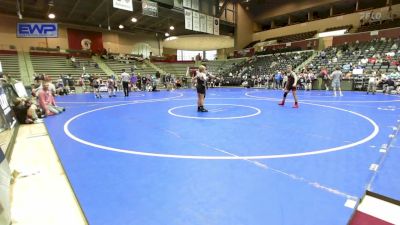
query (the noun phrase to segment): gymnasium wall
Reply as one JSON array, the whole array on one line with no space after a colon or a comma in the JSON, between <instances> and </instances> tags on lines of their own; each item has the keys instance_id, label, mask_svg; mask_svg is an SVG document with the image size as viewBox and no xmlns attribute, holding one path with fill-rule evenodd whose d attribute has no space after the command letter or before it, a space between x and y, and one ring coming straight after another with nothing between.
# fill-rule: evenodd
<instances>
[{"instance_id":1,"label":"gymnasium wall","mask_svg":"<svg viewBox=\"0 0 400 225\"><path fill-rule=\"evenodd\" d=\"M131 53L135 45L139 43L148 43L153 51L153 55L159 55L159 47L155 35L144 33L139 34L135 33L133 34L116 31L108 31L100 28L79 26L75 25L59 24L59 38L16 38L16 24L21 21L15 16L0 14L0 49L9 49L10 44L16 46L18 50L29 51L30 46L39 47L45 47L54 48L58 46L62 49L67 49L69 48L67 28L69 28L88 31L101 32L102 34L103 47L111 52L126 53ZM26 19L21 22L50 22L48 21L32 20Z\"/></svg>"},{"instance_id":2,"label":"gymnasium wall","mask_svg":"<svg viewBox=\"0 0 400 225\"><path fill-rule=\"evenodd\" d=\"M350 43L352 42L356 42L357 40L360 42L365 42L370 41L377 38L379 39L383 37L390 38L396 38L400 37L400 28L392 28L394 29L389 29L372 32L365 32L353 34L349 34L341 36L333 37L332 45L340 45L345 43L346 42Z\"/></svg>"},{"instance_id":3,"label":"gymnasium wall","mask_svg":"<svg viewBox=\"0 0 400 225\"><path fill-rule=\"evenodd\" d=\"M282 15L286 15L291 13L300 11L314 8L320 6L332 4L341 0L317 0L319 1L313 0L297 0L295 1L277 1L269 3L270 5L267 9L262 10L264 12L257 16L256 20L264 20L270 18L277 17Z\"/></svg>"},{"instance_id":4,"label":"gymnasium wall","mask_svg":"<svg viewBox=\"0 0 400 225\"><path fill-rule=\"evenodd\" d=\"M309 22L292 25L260 32L254 33L252 36L252 41L260 40L262 41L266 39L288 35L300 33L317 30L322 31L330 27L334 27L348 25L353 25L353 27L360 27L360 20L363 14L370 11L366 11L364 12L360 12L344 15L334 17L330 18L317 20ZM387 15L388 7L384 7L382 8L372 10L376 13L379 12L383 15ZM392 5L392 10L393 14L400 15L400 5Z\"/></svg>"},{"instance_id":5,"label":"gymnasium wall","mask_svg":"<svg viewBox=\"0 0 400 225\"><path fill-rule=\"evenodd\" d=\"M237 15L236 22L235 43L235 49L238 50L242 49L251 42L252 42L252 38L254 30L253 31L254 25L254 23L252 19L246 10L239 4L237 4Z\"/></svg>"}]
</instances>

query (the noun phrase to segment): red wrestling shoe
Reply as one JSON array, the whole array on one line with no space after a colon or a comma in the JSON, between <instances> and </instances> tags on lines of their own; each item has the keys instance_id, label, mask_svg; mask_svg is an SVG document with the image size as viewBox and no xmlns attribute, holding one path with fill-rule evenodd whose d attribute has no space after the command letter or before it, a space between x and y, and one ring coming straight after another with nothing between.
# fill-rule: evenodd
<instances>
[{"instance_id":1,"label":"red wrestling shoe","mask_svg":"<svg viewBox=\"0 0 400 225\"><path fill-rule=\"evenodd\" d=\"M282 102L278 103L279 104L277 105L284 106L285 102L284 101L280 101Z\"/></svg>"},{"instance_id":2,"label":"red wrestling shoe","mask_svg":"<svg viewBox=\"0 0 400 225\"><path fill-rule=\"evenodd\" d=\"M298 103L296 103L291 107L294 108L299 108L299 107Z\"/></svg>"}]
</instances>

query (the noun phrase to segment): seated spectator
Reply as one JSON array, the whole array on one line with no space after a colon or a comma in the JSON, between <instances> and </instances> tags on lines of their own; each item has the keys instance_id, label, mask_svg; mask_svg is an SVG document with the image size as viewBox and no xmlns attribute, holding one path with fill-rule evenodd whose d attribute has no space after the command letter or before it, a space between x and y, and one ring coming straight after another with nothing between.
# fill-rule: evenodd
<instances>
[{"instance_id":1,"label":"seated spectator","mask_svg":"<svg viewBox=\"0 0 400 225\"><path fill-rule=\"evenodd\" d=\"M60 78L57 82L56 87L56 95L68 95L68 91L64 84L63 80L61 79Z\"/></svg>"},{"instance_id":2,"label":"seated spectator","mask_svg":"<svg viewBox=\"0 0 400 225\"><path fill-rule=\"evenodd\" d=\"M395 56L395 52L393 51L389 51L391 52L386 53L386 56L392 58L390 57L394 57Z\"/></svg>"},{"instance_id":3,"label":"seated spectator","mask_svg":"<svg viewBox=\"0 0 400 225\"><path fill-rule=\"evenodd\" d=\"M367 64L368 62L368 60L365 56L364 58L360 60L361 64Z\"/></svg>"},{"instance_id":4,"label":"seated spectator","mask_svg":"<svg viewBox=\"0 0 400 225\"><path fill-rule=\"evenodd\" d=\"M369 48L369 51L375 51L375 49L373 45Z\"/></svg>"},{"instance_id":5,"label":"seated spectator","mask_svg":"<svg viewBox=\"0 0 400 225\"><path fill-rule=\"evenodd\" d=\"M321 51L320 54L320 58L325 59L326 55L326 52L325 51Z\"/></svg>"},{"instance_id":6,"label":"seated spectator","mask_svg":"<svg viewBox=\"0 0 400 225\"><path fill-rule=\"evenodd\" d=\"M392 90L396 89L395 88L395 84L393 80L389 77L388 79L383 82L383 92L386 94L390 94Z\"/></svg>"},{"instance_id":7,"label":"seated spectator","mask_svg":"<svg viewBox=\"0 0 400 225\"><path fill-rule=\"evenodd\" d=\"M397 43L395 43L391 46L391 50L397 50L398 48L398 47Z\"/></svg>"},{"instance_id":8,"label":"seated spectator","mask_svg":"<svg viewBox=\"0 0 400 225\"><path fill-rule=\"evenodd\" d=\"M377 59L381 58L381 55L378 53L377 53L373 55L372 58L376 58Z\"/></svg>"},{"instance_id":9,"label":"seated spectator","mask_svg":"<svg viewBox=\"0 0 400 225\"><path fill-rule=\"evenodd\" d=\"M344 64L342 67L345 72L347 72L351 70L351 65L349 64Z\"/></svg>"},{"instance_id":10,"label":"seated spectator","mask_svg":"<svg viewBox=\"0 0 400 225\"><path fill-rule=\"evenodd\" d=\"M38 107L29 100L26 100L22 98L17 98L14 102L14 109L15 115L19 123L24 124L40 123L44 121L43 120L38 118L42 116Z\"/></svg>"},{"instance_id":11,"label":"seated spectator","mask_svg":"<svg viewBox=\"0 0 400 225\"><path fill-rule=\"evenodd\" d=\"M373 57L368 59L368 63L373 64L375 64L377 61L377 59Z\"/></svg>"},{"instance_id":12,"label":"seated spectator","mask_svg":"<svg viewBox=\"0 0 400 225\"><path fill-rule=\"evenodd\" d=\"M385 59L381 64L383 65L381 66L389 66L390 65L389 61Z\"/></svg>"},{"instance_id":13,"label":"seated spectator","mask_svg":"<svg viewBox=\"0 0 400 225\"><path fill-rule=\"evenodd\" d=\"M43 86L42 90L39 91L38 96L39 104L46 116L49 116L61 113L61 112L65 111L65 108L57 106L53 96L50 90L49 89L49 82L48 84L47 82L43 84Z\"/></svg>"}]
</instances>

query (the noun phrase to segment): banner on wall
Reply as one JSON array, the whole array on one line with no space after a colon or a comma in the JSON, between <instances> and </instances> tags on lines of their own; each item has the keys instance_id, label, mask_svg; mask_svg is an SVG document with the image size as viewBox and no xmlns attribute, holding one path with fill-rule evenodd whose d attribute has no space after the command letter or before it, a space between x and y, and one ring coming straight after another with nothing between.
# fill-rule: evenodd
<instances>
[{"instance_id":1,"label":"banner on wall","mask_svg":"<svg viewBox=\"0 0 400 225\"><path fill-rule=\"evenodd\" d=\"M113 7L116 8L125 10L129 11L133 11L133 5L132 0L113 0Z\"/></svg>"},{"instance_id":2,"label":"banner on wall","mask_svg":"<svg viewBox=\"0 0 400 225\"><path fill-rule=\"evenodd\" d=\"M214 30L213 24L214 20L212 16L207 16L207 29L206 33L213 34L214 32L213 28Z\"/></svg>"},{"instance_id":3,"label":"banner on wall","mask_svg":"<svg viewBox=\"0 0 400 225\"><path fill-rule=\"evenodd\" d=\"M174 7L177 8L183 8L183 0L174 0Z\"/></svg>"},{"instance_id":4,"label":"banner on wall","mask_svg":"<svg viewBox=\"0 0 400 225\"><path fill-rule=\"evenodd\" d=\"M193 15L191 10L186 9L184 10L185 18L185 29L191 30L193 29L193 25L192 20Z\"/></svg>"},{"instance_id":5,"label":"banner on wall","mask_svg":"<svg viewBox=\"0 0 400 225\"><path fill-rule=\"evenodd\" d=\"M100 52L103 50L103 46L102 33L98 32L89 31L73 29L68 28L67 31L69 49L80 50L85 50L95 52Z\"/></svg>"},{"instance_id":6,"label":"banner on wall","mask_svg":"<svg viewBox=\"0 0 400 225\"><path fill-rule=\"evenodd\" d=\"M183 0L183 7L187 8L191 8L192 7L191 4L191 0Z\"/></svg>"},{"instance_id":7,"label":"banner on wall","mask_svg":"<svg viewBox=\"0 0 400 225\"><path fill-rule=\"evenodd\" d=\"M2 73L3 72L1 60L0 62L0 73Z\"/></svg>"},{"instance_id":8,"label":"banner on wall","mask_svg":"<svg viewBox=\"0 0 400 225\"><path fill-rule=\"evenodd\" d=\"M153 2L148 0L142 0L142 14L154 17L158 17L158 4L157 2Z\"/></svg>"},{"instance_id":9,"label":"banner on wall","mask_svg":"<svg viewBox=\"0 0 400 225\"><path fill-rule=\"evenodd\" d=\"M199 17L199 13L194 11L192 12L193 16L193 30L196 31L200 31Z\"/></svg>"},{"instance_id":10,"label":"banner on wall","mask_svg":"<svg viewBox=\"0 0 400 225\"><path fill-rule=\"evenodd\" d=\"M214 18L214 24L213 22L214 31L214 35L219 35L219 22L220 22L218 18Z\"/></svg>"},{"instance_id":11,"label":"banner on wall","mask_svg":"<svg viewBox=\"0 0 400 225\"><path fill-rule=\"evenodd\" d=\"M194 10L199 10L199 0L192 0L191 5L192 3L192 7L190 7Z\"/></svg>"},{"instance_id":12,"label":"banner on wall","mask_svg":"<svg viewBox=\"0 0 400 225\"><path fill-rule=\"evenodd\" d=\"M58 24L56 23L17 23L17 30L16 34L17 38L57 38L58 36Z\"/></svg>"},{"instance_id":13,"label":"banner on wall","mask_svg":"<svg viewBox=\"0 0 400 225\"><path fill-rule=\"evenodd\" d=\"M200 31L206 33L207 31L207 16L204 14L200 13L199 15L200 25Z\"/></svg>"}]
</instances>

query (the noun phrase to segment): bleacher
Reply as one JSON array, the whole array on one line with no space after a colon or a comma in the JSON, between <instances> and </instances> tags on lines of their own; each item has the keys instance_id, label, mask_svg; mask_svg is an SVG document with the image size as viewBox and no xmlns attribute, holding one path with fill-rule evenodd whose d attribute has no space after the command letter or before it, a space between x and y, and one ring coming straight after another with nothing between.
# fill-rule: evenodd
<instances>
[{"instance_id":1,"label":"bleacher","mask_svg":"<svg viewBox=\"0 0 400 225\"><path fill-rule=\"evenodd\" d=\"M19 80L21 80L21 78L18 60L18 56L16 51L7 51L3 50L1 51L0 52L0 60L2 65L3 71L5 74L9 73L11 78Z\"/></svg>"},{"instance_id":2,"label":"bleacher","mask_svg":"<svg viewBox=\"0 0 400 225\"><path fill-rule=\"evenodd\" d=\"M349 45L349 50L347 53L343 50L345 46L341 45L324 49L326 56L325 58L319 57L320 56L315 57L311 63L313 65L313 69L314 73L318 73L321 67L326 66L329 72L332 72L338 65L342 70L344 72L348 72L343 69L343 65L352 63L351 64L355 66L359 64L360 60L364 57L368 59L377 54L381 55L382 59L386 57L385 54L391 51L391 47L395 42L393 41L389 41L385 42L376 40L378 41L366 42L357 44L355 43ZM372 70L379 71L384 73L396 71L397 68L396 65L391 64L387 65L382 63L372 63L368 62L368 63L360 65L361 66L368 70ZM337 62L332 62L332 59L339 51L342 56L337 58ZM360 51L361 55L353 55L354 51ZM397 59L400 55L398 52L392 59ZM370 51L371 46L373 46L375 50ZM399 45L400 41L395 41Z\"/></svg>"},{"instance_id":3,"label":"bleacher","mask_svg":"<svg viewBox=\"0 0 400 225\"><path fill-rule=\"evenodd\" d=\"M224 64L222 65L222 69L220 74L223 75L227 75L231 72L237 71L235 70L245 64L248 59L249 58L233 58L235 59L230 59L226 60Z\"/></svg>"},{"instance_id":4,"label":"bleacher","mask_svg":"<svg viewBox=\"0 0 400 225\"><path fill-rule=\"evenodd\" d=\"M119 61L115 59L107 59L109 60L104 60L105 64L117 75L119 75L122 73L122 69L126 69L124 70L129 73L133 67L134 71L135 69L136 74L145 75L149 74L153 75L157 72L156 71L155 69L145 64L145 63L134 60L129 60Z\"/></svg>"},{"instance_id":5,"label":"bleacher","mask_svg":"<svg viewBox=\"0 0 400 225\"><path fill-rule=\"evenodd\" d=\"M293 69L294 69L303 63L303 62L313 55L313 51L304 51L300 52L293 52L276 54L264 56L260 56L255 60L250 65L254 68L250 74L253 76L267 75L274 74L278 70L286 70L287 66L291 65Z\"/></svg>"},{"instance_id":6,"label":"bleacher","mask_svg":"<svg viewBox=\"0 0 400 225\"><path fill-rule=\"evenodd\" d=\"M157 62L159 63L152 63L155 65L166 72L176 76L177 77L181 77L186 75L187 69L189 67L194 66L194 64L193 62L189 62L171 63L163 63Z\"/></svg>"},{"instance_id":7,"label":"bleacher","mask_svg":"<svg viewBox=\"0 0 400 225\"><path fill-rule=\"evenodd\" d=\"M76 57L75 67L69 59L67 59L67 55L59 54L51 54L37 53L31 52L30 55L35 74L45 74L49 76L53 79L58 79L61 74L66 74L70 75L73 79L77 79L82 75L83 71L83 65L85 68L86 73L91 74L105 74L100 68L95 68L95 62L90 58L82 58Z\"/></svg>"},{"instance_id":8,"label":"bleacher","mask_svg":"<svg viewBox=\"0 0 400 225\"><path fill-rule=\"evenodd\" d=\"M284 43L297 41L309 39L314 37L317 33L316 29L315 31L313 31L301 33L289 35L278 37L273 38L269 38L263 41L277 40L278 43Z\"/></svg>"},{"instance_id":9,"label":"bleacher","mask_svg":"<svg viewBox=\"0 0 400 225\"><path fill-rule=\"evenodd\" d=\"M348 31L353 28L353 25L349 24L351 25L347 25L341 26L332 27L325 29L324 33L325 32L334 31L338 30L342 30L344 29Z\"/></svg>"}]
</instances>

